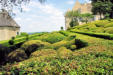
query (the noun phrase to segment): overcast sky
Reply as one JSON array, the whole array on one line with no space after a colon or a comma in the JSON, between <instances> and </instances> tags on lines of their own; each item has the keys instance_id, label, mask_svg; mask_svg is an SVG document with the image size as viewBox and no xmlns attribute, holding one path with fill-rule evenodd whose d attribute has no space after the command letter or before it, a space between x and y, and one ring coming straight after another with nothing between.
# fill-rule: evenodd
<instances>
[{"instance_id":1,"label":"overcast sky","mask_svg":"<svg viewBox=\"0 0 113 75\"><path fill-rule=\"evenodd\" d=\"M23 10L22 14L21 12L18 11L20 10L14 10L14 11L16 14L15 18L14 18L16 21L21 27L21 32L42 32L46 31L47 32L60 30L61 25L62 26L65 27L65 20L64 16L65 12L70 8L71 10L74 5L76 0L46 0L48 1L44 4L41 4L37 1L39 0L31 0L31 2L25 6L23 6ZM82 3L83 3L86 1L84 0L78 0Z\"/></svg>"}]
</instances>

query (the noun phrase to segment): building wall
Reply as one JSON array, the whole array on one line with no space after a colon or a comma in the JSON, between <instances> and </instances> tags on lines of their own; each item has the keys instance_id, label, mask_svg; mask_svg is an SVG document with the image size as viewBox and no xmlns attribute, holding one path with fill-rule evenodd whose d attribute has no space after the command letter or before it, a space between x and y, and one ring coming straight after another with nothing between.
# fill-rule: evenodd
<instances>
[{"instance_id":1,"label":"building wall","mask_svg":"<svg viewBox=\"0 0 113 75\"><path fill-rule=\"evenodd\" d=\"M65 29L68 30L66 29L70 28L70 24L71 20L70 18L65 18Z\"/></svg>"},{"instance_id":2,"label":"building wall","mask_svg":"<svg viewBox=\"0 0 113 75\"><path fill-rule=\"evenodd\" d=\"M91 3L80 4L79 2L76 2L75 5L72 10L74 11L78 11L82 14L87 13L93 14L92 13L91 11L92 7ZM70 26L71 19L70 19L67 17L65 17L65 22L66 20L65 25L66 27L64 28L68 29ZM89 21L93 21L101 19L100 18L100 16L98 15L94 15L94 20L93 18ZM79 21L79 25L84 24L84 23ZM102 17L103 18L104 18L103 14ZM68 12L68 11L67 10L67 12Z\"/></svg>"},{"instance_id":3,"label":"building wall","mask_svg":"<svg viewBox=\"0 0 113 75\"><path fill-rule=\"evenodd\" d=\"M20 28L7 27L0 27L0 41L5 40L7 40L11 39L11 38L16 36L18 34L16 33L20 31Z\"/></svg>"}]
</instances>

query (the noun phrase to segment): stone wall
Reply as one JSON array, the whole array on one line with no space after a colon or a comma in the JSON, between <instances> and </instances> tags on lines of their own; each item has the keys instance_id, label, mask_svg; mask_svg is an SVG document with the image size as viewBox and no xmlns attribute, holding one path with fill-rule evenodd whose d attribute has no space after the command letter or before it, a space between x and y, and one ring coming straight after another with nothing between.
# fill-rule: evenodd
<instances>
[{"instance_id":1,"label":"stone wall","mask_svg":"<svg viewBox=\"0 0 113 75\"><path fill-rule=\"evenodd\" d=\"M5 40L7 40L11 39L11 38L16 36L18 34L16 33L20 31L20 28L8 27L0 27L0 41Z\"/></svg>"},{"instance_id":2,"label":"stone wall","mask_svg":"<svg viewBox=\"0 0 113 75\"><path fill-rule=\"evenodd\" d=\"M91 3L80 4L78 0L77 0L72 10L74 11L78 11L82 14L87 13L93 14L92 13L91 11L92 7ZM65 16L65 27L67 30L70 26L71 19ZM93 17L90 21L95 21L100 19L100 16L98 15L94 15L94 19ZM79 25L84 24L83 22L79 21ZM103 14L102 17L103 18L104 18ZM68 12L68 11L67 10L67 12Z\"/></svg>"}]
</instances>

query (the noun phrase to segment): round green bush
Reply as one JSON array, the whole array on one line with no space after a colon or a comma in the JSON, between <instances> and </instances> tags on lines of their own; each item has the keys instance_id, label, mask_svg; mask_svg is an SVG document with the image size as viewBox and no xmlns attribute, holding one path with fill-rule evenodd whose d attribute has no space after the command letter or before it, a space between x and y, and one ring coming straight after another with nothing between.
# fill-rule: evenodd
<instances>
[{"instance_id":1,"label":"round green bush","mask_svg":"<svg viewBox=\"0 0 113 75\"><path fill-rule=\"evenodd\" d=\"M78 47L75 45L71 45L70 48L72 50L74 50Z\"/></svg>"},{"instance_id":2,"label":"round green bush","mask_svg":"<svg viewBox=\"0 0 113 75\"><path fill-rule=\"evenodd\" d=\"M109 23L104 26L105 28L109 27L113 27L113 22L111 22Z\"/></svg>"},{"instance_id":3,"label":"round green bush","mask_svg":"<svg viewBox=\"0 0 113 75\"><path fill-rule=\"evenodd\" d=\"M47 48L51 47L51 44L47 42L43 42L39 40L31 40L26 42L21 46L22 50L23 48L29 57L31 53L39 49L43 48Z\"/></svg>"},{"instance_id":4,"label":"round green bush","mask_svg":"<svg viewBox=\"0 0 113 75\"><path fill-rule=\"evenodd\" d=\"M11 50L11 49L7 47L0 44L0 65L1 63L1 62L5 62L6 60L6 58L8 54Z\"/></svg>"},{"instance_id":5,"label":"round green bush","mask_svg":"<svg viewBox=\"0 0 113 75\"><path fill-rule=\"evenodd\" d=\"M55 50L61 47L65 47L68 42L69 41L62 40L64 41L57 42L53 44L52 45Z\"/></svg>"},{"instance_id":6,"label":"round green bush","mask_svg":"<svg viewBox=\"0 0 113 75\"><path fill-rule=\"evenodd\" d=\"M62 47L58 49L57 52L57 56L62 58L66 58L71 56L72 55L72 51L66 48L66 47Z\"/></svg>"},{"instance_id":7,"label":"round green bush","mask_svg":"<svg viewBox=\"0 0 113 75\"><path fill-rule=\"evenodd\" d=\"M77 50L78 49L88 46L88 43L80 39L75 39L75 45L77 46Z\"/></svg>"},{"instance_id":8,"label":"round green bush","mask_svg":"<svg viewBox=\"0 0 113 75\"><path fill-rule=\"evenodd\" d=\"M66 39L66 40L70 41L76 38L76 35L74 34L69 35Z\"/></svg>"},{"instance_id":9,"label":"round green bush","mask_svg":"<svg viewBox=\"0 0 113 75\"><path fill-rule=\"evenodd\" d=\"M98 20L100 21L95 21L96 28L97 27L103 27L110 22L107 20Z\"/></svg>"},{"instance_id":10,"label":"round green bush","mask_svg":"<svg viewBox=\"0 0 113 75\"><path fill-rule=\"evenodd\" d=\"M17 62L22 61L28 58L24 50L20 49L16 49L18 50L12 51L12 52L8 54L7 59L8 62L15 62L16 61Z\"/></svg>"},{"instance_id":11,"label":"round green bush","mask_svg":"<svg viewBox=\"0 0 113 75\"><path fill-rule=\"evenodd\" d=\"M59 42L55 42L57 43L52 44L53 48L56 50L61 47L65 47L69 49L70 49L70 46L75 44L75 39L69 41L63 40Z\"/></svg>"},{"instance_id":12,"label":"round green bush","mask_svg":"<svg viewBox=\"0 0 113 75\"><path fill-rule=\"evenodd\" d=\"M52 49L44 49L36 51L31 54L31 57L43 57L41 56L46 57L47 55L47 57L51 56L50 57L56 56L56 51Z\"/></svg>"},{"instance_id":13,"label":"round green bush","mask_svg":"<svg viewBox=\"0 0 113 75\"><path fill-rule=\"evenodd\" d=\"M59 33L53 32L55 33L51 33L47 35L41 36L41 40L47 42L51 43L52 44L60 41L64 39L65 37L65 36Z\"/></svg>"},{"instance_id":14,"label":"round green bush","mask_svg":"<svg viewBox=\"0 0 113 75\"><path fill-rule=\"evenodd\" d=\"M113 27L109 27L105 29L105 32L108 33L113 34Z\"/></svg>"}]
</instances>

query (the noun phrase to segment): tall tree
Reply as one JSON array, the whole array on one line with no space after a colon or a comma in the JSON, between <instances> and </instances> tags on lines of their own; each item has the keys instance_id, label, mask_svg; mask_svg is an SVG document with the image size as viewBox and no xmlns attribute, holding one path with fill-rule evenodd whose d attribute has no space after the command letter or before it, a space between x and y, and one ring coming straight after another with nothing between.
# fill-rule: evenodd
<instances>
[{"instance_id":1,"label":"tall tree","mask_svg":"<svg viewBox=\"0 0 113 75\"><path fill-rule=\"evenodd\" d=\"M106 15L109 16L107 15L111 16L110 15L113 11L112 12L113 4L110 0L92 0L92 7L93 5L92 10L93 14L99 14L100 16L100 18L102 18L102 14L106 16Z\"/></svg>"},{"instance_id":2,"label":"tall tree","mask_svg":"<svg viewBox=\"0 0 113 75\"><path fill-rule=\"evenodd\" d=\"M0 9L8 9L12 10L13 8L13 7L17 6L21 8L22 5L30 2L32 0L0 0L0 7L1 5ZM47 0L37 0L41 3L42 3L46 1Z\"/></svg>"}]
</instances>

